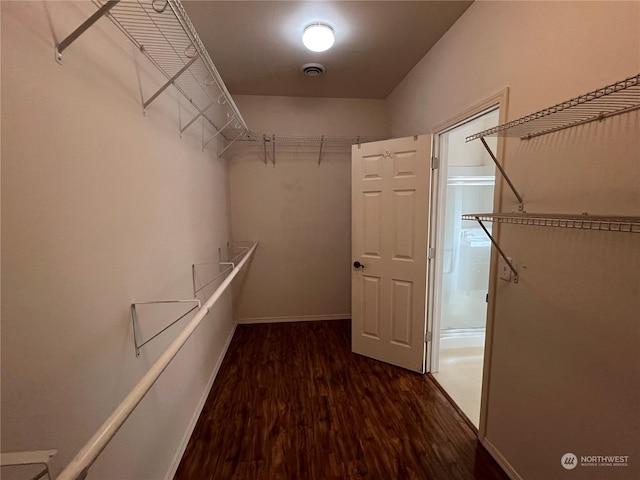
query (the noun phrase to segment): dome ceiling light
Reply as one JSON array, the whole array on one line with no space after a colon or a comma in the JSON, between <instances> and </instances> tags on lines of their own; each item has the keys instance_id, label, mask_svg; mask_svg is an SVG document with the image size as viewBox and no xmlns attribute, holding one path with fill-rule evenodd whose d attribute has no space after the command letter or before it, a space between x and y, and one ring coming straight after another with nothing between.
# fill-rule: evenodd
<instances>
[{"instance_id":1,"label":"dome ceiling light","mask_svg":"<svg viewBox=\"0 0 640 480\"><path fill-rule=\"evenodd\" d=\"M305 46L310 50L314 52L322 52L328 50L334 43L334 33L332 28L326 24L317 22L305 27L302 39Z\"/></svg>"}]
</instances>

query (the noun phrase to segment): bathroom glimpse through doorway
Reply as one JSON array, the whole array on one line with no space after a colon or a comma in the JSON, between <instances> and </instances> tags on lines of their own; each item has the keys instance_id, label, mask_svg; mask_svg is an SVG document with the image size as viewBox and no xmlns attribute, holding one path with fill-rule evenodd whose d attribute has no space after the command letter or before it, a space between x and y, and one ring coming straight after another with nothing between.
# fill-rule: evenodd
<instances>
[{"instance_id":1,"label":"bathroom glimpse through doorway","mask_svg":"<svg viewBox=\"0 0 640 480\"><path fill-rule=\"evenodd\" d=\"M431 272L433 290L428 297L432 300L431 319L433 344L430 373L473 424L479 429L483 370L491 253L491 242L476 222L461 220L461 214L494 211L495 165L480 142L465 143L465 137L499 124L499 108L495 106L474 115L436 134L435 152L440 162L433 199L433 230L432 243L435 247L435 262ZM496 152L497 138L486 138L489 145Z\"/></svg>"}]
</instances>

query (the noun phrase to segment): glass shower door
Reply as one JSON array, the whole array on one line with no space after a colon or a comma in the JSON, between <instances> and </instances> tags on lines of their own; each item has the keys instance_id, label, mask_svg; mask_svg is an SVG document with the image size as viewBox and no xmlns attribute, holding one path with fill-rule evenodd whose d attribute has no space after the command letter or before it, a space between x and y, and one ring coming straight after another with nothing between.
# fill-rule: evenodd
<instances>
[{"instance_id":1,"label":"glass shower door","mask_svg":"<svg viewBox=\"0 0 640 480\"><path fill-rule=\"evenodd\" d=\"M483 335L486 321L486 294L488 290L489 264L491 249L490 241L475 221L460 220L462 213L492 211L494 182L494 176L454 176L447 178L447 188L444 229L444 251L442 281L441 325L441 338L450 338L454 336Z\"/></svg>"}]
</instances>

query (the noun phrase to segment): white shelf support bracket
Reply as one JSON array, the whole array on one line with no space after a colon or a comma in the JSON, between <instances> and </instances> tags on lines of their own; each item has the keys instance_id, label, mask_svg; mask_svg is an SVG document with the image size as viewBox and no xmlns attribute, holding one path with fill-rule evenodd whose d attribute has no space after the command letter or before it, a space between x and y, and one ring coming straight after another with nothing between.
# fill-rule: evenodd
<instances>
[{"instance_id":1,"label":"white shelf support bracket","mask_svg":"<svg viewBox=\"0 0 640 480\"><path fill-rule=\"evenodd\" d=\"M272 134L272 159L273 165L275 168L276 162L276 135L274 134Z\"/></svg>"},{"instance_id":2,"label":"white shelf support bracket","mask_svg":"<svg viewBox=\"0 0 640 480\"><path fill-rule=\"evenodd\" d=\"M242 131L222 150L218 155L219 157L223 157L222 156L238 139L242 136L243 132ZM222 129L215 134L217 135Z\"/></svg>"},{"instance_id":3,"label":"white shelf support bracket","mask_svg":"<svg viewBox=\"0 0 640 480\"><path fill-rule=\"evenodd\" d=\"M7 466L14 466L14 467L40 465L44 468L35 477L31 477L31 480L38 480L45 477L49 480L51 480L49 466L49 462L57 455L58 451L56 450L42 450L40 451L28 451L4 453L0 453L0 467Z\"/></svg>"},{"instance_id":4,"label":"white shelf support bracket","mask_svg":"<svg viewBox=\"0 0 640 480\"><path fill-rule=\"evenodd\" d=\"M513 273L514 275L513 281L516 285L519 280L519 276L517 271L512 263L498 244L487 229L483 223L479 216L475 216L476 221L478 222L480 226L488 237L495 248Z\"/></svg>"},{"instance_id":5,"label":"white shelf support bracket","mask_svg":"<svg viewBox=\"0 0 640 480\"><path fill-rule=\"evenodd\" d=\"M55 57L57 62L62 65L62 52L68 47L97 21L108 13L114 6L118 4L120 0L110 0L98 10L63 40L55 46Z\"/></svg>"},{"instance_id":6,"label":"white shelf support bracket","mask_svg":"<svg viewBox=\"0 0 640 480\"><path fill-rule=\"evenodd\" d=\"M503 177L506 181L519 203L518 207L519 211L524 211L524 206L523 199L511 181L509 177L506 172L497 159L495 155L485 140L484 137L480 137L481 142L489 154L491 158Z\"/></svg>"},{"instance_id":7,"label":"white shelf support bracket","mask_svg":"<svg viewBox=\"0 0 640 480\"><path fill-rule=\"evenodd\" d=\"M164 332L169 328L182 319L190 313L201 308L201 302L197 299L189 299L187 300L170 300L160 301L138 302L131 304L131 308L133 327L135 351L136 353L136 357L139 357L141 348ZM139 322L136 309L136 305L151 304L175 304L178 303L195 303L197 304L149 338L142 343L138 343L138 333L137 333Z\"/></svg>"},{"instance_id":8,"label":"white shelf support bracket","mask_svg":"<svg viewBox=\"0 0 640 480\"><path fill-rule=\"evenodd\" d=\"M228 273L235 268L235 262L217 262L215 263L208 263L192 264L192 276L193 290L194 298L196 298L198 293L214 282ZM202 285L198 286L197 277L197 267L204 265L218 265L221 269L220 273Z\"/></svg>"},{"instance_id":9,"label":"white shelf support bracket","mask_svg":"<svg viewBox=\"0 0 640 480\"><path fill-rule=\"evenodd\" d=\"M319 155L318 160L318 166L320 165L322 157L323 150L325 139L324 135L321 136Z\"/></svg>"},{"instance_id":10,"label":"white shelf support bracket","mask_svg":"<svg viewBox=\"0 0 640 480\"><path fill-rule=\"evenodd\" d=\"M204 151L204 150L224 129L225 128L234 120L233 116L224 126L219 129L218 130L216 126L217 131L216 132L207 142L203 144L202 150ZM224 153L224 152L225 151L221 152Z\"/></svg>"},{"instance_id":11,"label":"white shelf support bracket","mask_svg":"<svg viewBox=\"0 0 640 480\"><path fill-rule=\"evenodd\" d=\"M143 110L147 108L149 104L150 104L161 94L170 86L173 85L174 81L178 78L199 58L199 54L195 54L189 61L155 93L147 100L143 104Z\"/></svg>"},{"instance_id":12,"label":"white shelf support bracket","mask_svg":"<svg viewBox=\"0 0 640 480\"><path fill-rule=\"evenodd\" d=\"M265 167L267 164L267 157L266 142L267 144L266 134L263 134L263 147L264 161Z\"/></svg>"},{"instance_id":13,"label":"white shelf support bracket","mask_svg":"<svg viewBox=\"0 0 640 480\"><path fill-rule=\"evenodd\" d=\"M212 102L201 111L192 118L185 126L180 128L180 135L181 135L195 122L202 116L204 115L204 111L205 113L210 107L214 105L214 102Z\"/></svg>"}]
</instances>

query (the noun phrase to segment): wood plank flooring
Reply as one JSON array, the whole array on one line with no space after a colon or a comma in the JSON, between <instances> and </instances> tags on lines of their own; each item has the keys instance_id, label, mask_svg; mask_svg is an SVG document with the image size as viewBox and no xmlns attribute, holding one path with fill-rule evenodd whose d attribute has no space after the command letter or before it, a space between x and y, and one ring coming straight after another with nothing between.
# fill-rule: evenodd
<instances>
[{"instance_id":1,"label":"wood plank flooring","mask_svg":"<svg viewBox=\"0 0 640 480\"><path fill-rule=\"evenodd\" d=\"M422 480L491 479L508 480L507 476L479 443L473 431L445 398L431 378L350 353L350 320L260 325L239 325L176 474L175 480L242 480L411 479Z\"/></svg>"}]
</instances>

